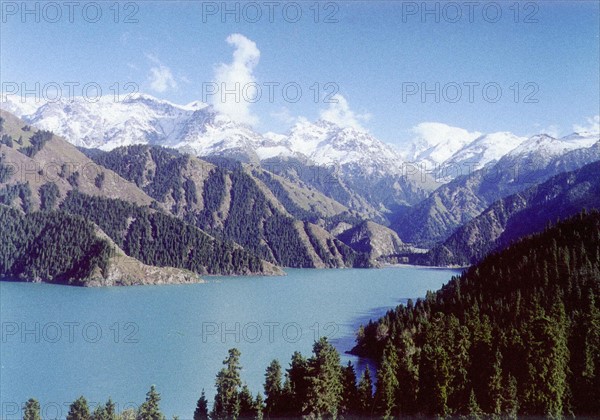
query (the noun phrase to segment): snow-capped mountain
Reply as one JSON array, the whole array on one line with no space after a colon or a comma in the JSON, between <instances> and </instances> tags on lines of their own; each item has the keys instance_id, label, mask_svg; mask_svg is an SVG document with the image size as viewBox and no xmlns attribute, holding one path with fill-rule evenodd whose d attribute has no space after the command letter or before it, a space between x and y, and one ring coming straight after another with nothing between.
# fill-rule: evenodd
<instances>
[{"instance_id":1,"label":"snow-capped mountain","mask_svg":"<svg viewBox=\"0 0 600 420\"><path fill-rule=\"evenodd\" d=\"M291 129L285 141L291 151L308 157L310 161L322 166L339 165L342 171L354 168L360 170L360 174L364 176L379 175L398 175L402 169L402 158L399 152L390 146L375 138L366 131L350 127L341 127L329 121L319 120L315 124L305 120L301 120Z\"/></svg>"},{"instance_id":2,"label":"snow-capped mountain","mask_svg":"<svg viewBox=\"0 0 600 420\"><path fill-rule=\"evenodd\" d=\"M30 115L34 114L37 110L47 102L37 98L22 98L15 95L0 95L0 108L5 110L19 117Z\"/></svg>"},{"instance_id":3,"label":"snow-capped mountain","mask_svg":"<svg viewBox=\"0 0 600 420\"><path fill-rule=\"evenodd\" d=\"M510 165L532 168L544 168L554 159L567 153L578 149L589 148L595 143L599 141L599 135L590 133L575 133L561 138L555 138L546 134L535 135L527 139L504 156L501 163L505 166Z\"/></svg>"},{"instance_id":4,"label":"snow-capped mountain","mask_svg":"<svg viewBox=\"0 0 600 420\"><path fill-rule=\"evenodd\" d=\"M457 173L465 174L494 164L507 154L518 147L527 140L527 137L520 137L508 132L498 132L482 135L466 145L445 161L440 163L438 171L436 173L440 178L455 177Z\"/></svg>"},{"instance_id":5,"label":"snow-capped mountain","mask_svg":"<svg viewBox=\"0 0 600 420\"><path fill-rule=\"evenodd\" d=\"M317 165L337 165L343 170L359 170L362 175L395 175L401 171L401 157L399 153L367 132L321 120L314 123L305 120L299 121L286 135L272 133L260 134L247 125L238 123L226 116L217 112L209 105L197 102L182 106L147 95L137 94L118 102L111 97L102 98L96 102L90 102L82 98L45 103L37 108L28 104L21 104L17 98L10 99L0 105L37 127L52 131L78 146L107 150L134 144L147 144L171 147L201 156L227 156L246 161L257 161L275 157L297 157Z\"/></svg>"},{"instance_id":6,"label":"snow-capped mountain","mask_svg":"<svg viewBox=\"0 0 600 420\"><path fill-rule=\"evenodd\" d=\"M255 162L276 157L296 158L311 165L335 166L343 176L380 178L387 176L397 177L402 174L404 161L417 165L445 183L463 172L456 167L476 170L504 159L510 159L542 165L554 157L575 149L589 147L599 136L588 133L573 134L557 140L544 134L527 139L507 132L484 134L438 123L422 123L413 128L414 138L401 152L377 139L363 129L343 127L326 120L311 122L301 118L286 134L268 133L262 134L214 110L212 106L197 101L186 105L179 105L144 94L135 94L116 102L112 96L92 102L83 98L53 102L33 102L33 97L24 103L20 97L6 97L0 106L39 128L52 131L78 146L107 150L134 144L147 144L171 147L200 156L225 156Z\"/></svg>"},{"instance_id":7,"label":"snow-capped mountain","mask_svg":"<svg viewBox=\"0 0 600 420\"><path fill-rule=\"evenodd\" d=\"M207 104L195 103L185 106L181 106L145 95L139 94L117 102L111 97L104 97L96 102L91 102L82 98L77 98L73 101L63 100L45 103L32 113L19 116L39 128L52 131L78 146L108 150L121 146L143 143L171 145L177 142L189 129L190 122L206 119L208 112Z\"/></svg>"},{"instance_id":8,"label":"snow-capped mountain","mask_svg":"<svg viewBox=\"0 0 600 420\"><path fill-rule=\"evenodd\" d=\"M461 128L455 127L440 123L430 122L425 122L418 125L412 129L414 136L407 147L403 150L403 154L406 161L422 165L429 171L434 172L445 162L452 158L453 155L482 135L482 133L476 132L470 132Z\"/></svg>"}]
</instances>

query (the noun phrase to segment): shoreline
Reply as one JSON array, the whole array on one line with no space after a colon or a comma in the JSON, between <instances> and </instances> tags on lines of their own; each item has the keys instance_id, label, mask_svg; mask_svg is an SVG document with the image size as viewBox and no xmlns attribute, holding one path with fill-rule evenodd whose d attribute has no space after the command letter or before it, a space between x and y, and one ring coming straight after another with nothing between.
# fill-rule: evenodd
<instances>
[{"instance_id":1,"label":"shoreline","mask_svg":"<svg viewBox=\"0 0 600 420\"><path fill-rule=\"evenodd\" d=\"M430 269L448 269L463 270L467 269L472 266L457 266L453 265L443 266L431 266L419 265L403 263L383 263L381 268L403 268L401 267L407 268Z\"/></svg>"}]
</instances>

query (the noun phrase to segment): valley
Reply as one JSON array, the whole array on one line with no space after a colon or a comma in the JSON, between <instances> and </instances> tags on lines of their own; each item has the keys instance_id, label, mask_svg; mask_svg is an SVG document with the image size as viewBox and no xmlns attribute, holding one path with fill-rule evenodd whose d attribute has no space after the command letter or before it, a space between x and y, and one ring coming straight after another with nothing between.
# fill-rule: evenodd
<instances>
[{"instance_id":1,"label":"valley","mask_svg":"<svg viewBox=\"0 0 600 420\"><path fill-rule=\"evenodd\" d=\"M287 134L259 133L198 102L184 107L141 94L122 104L48 103L35 110L4 101L0 117L0 267L5 339L21 334L19 325L57 318L70 326L70 317L113 335L122 328L135 334L109 343L85 339L68 351L94 355L100 362L72 365L58 339L59 357L52 363L45 357L53 340L22 341L19 351L38 361L29 368L70 383L78 370L89 369L101 380L76 380L87 396L53 409L60 418L81 410L94 420L111 411L112 419L149 418L156 412L199 418L323 415L366 416L516 414L596 413L598 409L586 396L595 396L598 340L597 316L600 188L600 140L597 133L581 132L557 139L543 133L526 138L507 133L468 133L456 128L433 126L450 136L433 145L421 137L403 151L381 142L361 128L341 127L330 121L299 121ZM64 385L54 381L54 391L40 393L18 385L3 402L3 413L17 414L19 405L37 411L32 395L44 401L73 400L72 394L55 392ZM42 304L25 318L11 305L25 296ZM73 303L73 312L59 315L50 309L49 299ZM122 374L128 385L121 387L106 375L106 365ZM18 374L10 369L2 375L2 389ZM534 357L551 366L551 371L535 371ZM138 354L165 368L149 370ZM553 387L550 391L535 383L540 374ZM89 316L80 317L81 304L92 305ZM96 305L113 309L113 315L101 316ZM139 405L149 384L159 385L164 404L154 385ZM547 343L528 351L523 342ZM283 370L279 361L291 357L290 368ZM122 289L113 295L111 286L146 286ZM165 363L163 345L175 358ZM84 286L60 292L57 285ZM223 355L225 367L212 379ZM45 337L48 323L33 335ZM238 378L227 386L222 375ZM324 383L331 384L327 391L315 392ZM118 359L103 360L106 352Z\"/></svg>"}]
</instances>

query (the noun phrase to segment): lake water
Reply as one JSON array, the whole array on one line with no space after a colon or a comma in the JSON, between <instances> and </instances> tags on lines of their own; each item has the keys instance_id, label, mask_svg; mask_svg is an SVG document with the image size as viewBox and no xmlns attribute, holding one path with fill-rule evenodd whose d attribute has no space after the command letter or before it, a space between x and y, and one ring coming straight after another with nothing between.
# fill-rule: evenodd
<instances>
[{"instance_id":1,"label":"lake water","mask_svg":"<svg viewBox=\"0 0 600 420\"><path fill-rule=\"evenodd\" d=\"M343 353L352 348L357 327L409 298L423 297L427 290L435 290L448 281L457 270L392 267L374 270L289 270L285 277L226 277L210 278L207 284L93 289L39 284L0 282L0 320L2 324L2 339L0 345L0 380L1 418L20 418L20 405L32 396L40 400L43 418L64 418L72 401L83 394L93 406L111 396L120 410L142 402L151 384L155 384L162 397L161 406L168 419L177 414L182 420L191 418L200 392L204 388L211 403L214 396L214 379L229 348L236 347L241 351L242 377L254 393L262 389L265 368L275 357L287 369L292 354L296 349L309 357L315 336L328 336L342 355L343 362L352 361L360 373L368 361Z\"/></svg>"}]
</instances>

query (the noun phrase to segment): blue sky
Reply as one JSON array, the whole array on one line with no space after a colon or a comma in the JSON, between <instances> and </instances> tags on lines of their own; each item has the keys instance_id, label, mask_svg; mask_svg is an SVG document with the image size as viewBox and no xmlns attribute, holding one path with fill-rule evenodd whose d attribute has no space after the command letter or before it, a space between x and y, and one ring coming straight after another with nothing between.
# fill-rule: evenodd
<instances>
[{"instance_id":1,"label":"blue sky","mask_svg":"<svg viewBox=\"0 0 600 420\"><path fill-rule=\"evenodd\" d=\"M172 1L129 2L78 2L69 21L69 8L65 2L56 2L62 12L60 18L46 2L29 2L33 13L23 16L22 3L2 1L0 27L0 78L2 83L59 84L67 97L65 82L98 83L106 94L112 93L110 86L134 83L143 92L181 104L204 99L256 126L259 131L284 131L299 115L314 120L325 112L365 127L382 140L399 144L411 137L411 128L422 122L439 122L479 132L510 131L523 136L543 131L563 135L573 132L573 125L588 126L588 119L600 113L600 28L599 1L543 2L476 2L470 11L468 2L427 2L430 13L425 15L422 2L385 1L317 2L257 2L245 7L246 3L226 2L230 9L238 8L239 13L224 15L222 2ZM205 95L214 82L238 80L244 85L257 82L263 94L255 103L233 103L231 94L224 103L218 97ZM327 92L344 96L340 104L324 103ZM286 99L294 99L297 85L303 92L296 103ZM439 91L421 96L422 87L435 91L439 83ZM97 23L92 22L97 8L103 12ZM263 14L255 23L257 8ZM286 95L281 87L291 83ZM294 23L299 8L303 15ZM134 22L124 22L131 13ZM274 95L269 99L269 85Z\"/></svg>"}]
</instances>

